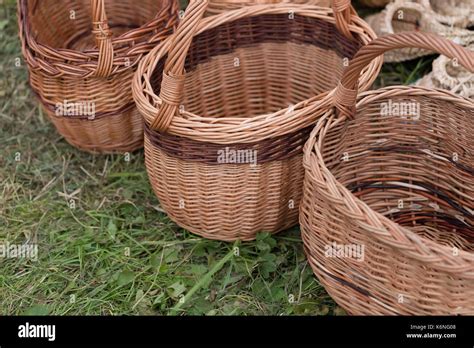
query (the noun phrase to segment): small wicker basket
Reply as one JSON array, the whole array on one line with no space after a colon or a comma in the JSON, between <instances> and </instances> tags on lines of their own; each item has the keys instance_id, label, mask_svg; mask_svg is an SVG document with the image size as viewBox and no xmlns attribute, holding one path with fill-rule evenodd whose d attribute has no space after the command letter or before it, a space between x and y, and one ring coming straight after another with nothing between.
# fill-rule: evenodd
<instances>
[{"instance_id":1,"label":"small wicker basket","mask_svg":"<svg viewBox=\"0 0 474 348\"><path fill-rule=\"evenodd\" d=\"M392 49L414 47L436 51L453 59L474 73L474 53L438 36L412 32L379 38L361 49L346 70L334 98L336 108L329 111L318 122L305 147L304 164L306 171L300 220L306 253L315 273L328 292L348 313L358 315L434 315L474 314L474 101L445 91L411 86L394 86L364 93L357 98L356 84L359 73L371 60Z\"/></svg>"},{"instance_id":2,"label":"small wicker basket","mask_svg":"<svg viewBox=\"0 0 474 348\"><path fill-rule=\"evenodd\" d=\"M140 64L133 84L134 98L145 120L145 155L147 171L153 188L164 209L177 224L197 234L213 239L226 240L251 240L260 231L274 233L297 224L303 177L302 148L315 122L331 102L331 92L337 86L346 58L352 57L359 48L374 38L373 31L347 6L338 7L336 16L331 8L284 4L251 6L202 19L207 6L206 1L191 1L186 13L172 40L168 40L151 52ZM361 75L361 89L365 90L374 79L382 62L376 59ZM164 74L160 73L166 59Z\"/></svg>"},{"instance_id":3,"label":"small wicker basket","mask_svg":"<svg viewBox=\"0 0 474 348\"><path fill-rule=\"evenodd\" d=\"M49 0L18 0L18 15L23 54L28 64L31 86L52 121L61 135L70 143L78 148L92 152L123 152L132 151L143 146L143 128L141 118L134 104L131 91L131 80L139 60L159 43L170 35L177 20L178 4L176 0L142 0L138 6L135 0L93 0L87 1L69 0L65 1Z\"/></svg>"}]
</instances>

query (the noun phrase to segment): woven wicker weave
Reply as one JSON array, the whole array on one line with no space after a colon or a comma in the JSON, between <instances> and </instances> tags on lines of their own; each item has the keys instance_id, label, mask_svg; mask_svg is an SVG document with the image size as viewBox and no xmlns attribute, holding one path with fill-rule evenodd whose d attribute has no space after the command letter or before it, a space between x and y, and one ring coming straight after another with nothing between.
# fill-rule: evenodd
<instances>
[{"instance_id":1,"label":"woven wicker weave","mask_svg":"<svg viewBox=\"0 0 474 348\"><path fill-rule=\"evenodd\" d=\"M28 64L29 68L31 86L58 130L68 142L82 149L93 152L121 152L132 151L143 146L143 130L141 118L134 105L131 90L131 81L138 62L151 49L172 33L173 27L177 19L178 3L174 0L143 0L138 6L135 1L127 0L112 1L96 0L85 1L69 0L65 1L47 0L18 0L18 14L23 53Z\"/></svg>"},{"instance_id":2,"label":"woven wicker weave","mask_svg":"<svg viewBox=\"0 0 474 348\"><path fill-rule=\"evenodd\" d=\"M204 237L229 241L237 239L246 240L253 239L258 231L276 232L297 224L303 175L302 148L312 126L331 101L331 93L341 76L345 57L352 57L360 46L375 38L369 27L357 15L347 16L353 10L349 7L338 7L343 11L335 16L330 8L301 5L263 5L248 7L201 19L208 3L192 1L172 41L168 40L154 50L140 63L133 85L134 97L146 123L145 146L146 165L152 186L164 209L177 224ZM365 89L372 82L380 67L380 59L370 65L361 78L361 89ZM159 74L167 56L164 78ZM352 24L344 24L345 17L349 17ZM346 32L350 39L339 32ZM294 10L294 18L288 14ZM341 29L337 30L336 21Z\"/></svg>"},{"instance_id":3,"label":"woven wicker weave","mask_svg":"<svg viewBox=\"0 0 474 348\"><path fill-rule=\"evenodd\" d=\"M474 137L474 102L446 91L407 86L395 86L364 93L359 98L355 109L357 94L355 85L359 71L374 58L391 49L406 47L415 47L433 50L457 60L470 71L474 72L474 53L437 36L418 33L408 33L379 38L360 50L346 71L335 95L335 108L320 119L305 147L304 164L306 171L300 220L306 253L314 271L331 296L349 313L358 315L379 314L433 315L474 314Z\"/></svg>"},{"instance_id":4,"label":"woven wicker weave","mask_svg":"<svg viewBox=\"0 0 474 348\"><path fill-rule=\"evenodd\" d=\"M207 11L210 14L216 14L231 10L237 9L246 6L258 5L263 4L275 4L279 3L292 4L298 4L315 5L329 7L331 6L331 0L246 0L242 1L232 0L209 0L209 5Z\"/></svg>"}]
</instances>

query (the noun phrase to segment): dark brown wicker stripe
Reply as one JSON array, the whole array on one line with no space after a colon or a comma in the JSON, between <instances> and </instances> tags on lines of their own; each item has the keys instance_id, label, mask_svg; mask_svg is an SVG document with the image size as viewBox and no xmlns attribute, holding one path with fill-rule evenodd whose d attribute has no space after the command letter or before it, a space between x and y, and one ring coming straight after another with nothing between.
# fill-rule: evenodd
<instances>
[{"instance_id":1,"label":"dark brown wicker stripe","mask_svg":"<svg viewBox=\"0 0 474 348\"><path fill-rule=\"evenodd\" d=\"M349 40L337 30L336 26L321 19L305 17L297 15L291 20L288 15L262 15L242 19L227 23L206 31L194 38L186 60L186 69L191 70L200 64L215 56L231 53L235 49L268 42L288 42L312 45L334 51L341 57L352 58L360 47L360 42Z\"/></svg>"},{"instance_id":2,"label":"dark brown wicker stripe","mask_svg":"<svg viewBox=\"0 0 474 348\"><path fill-rule=\"evenodd\" d=\"M220 144L205 142L201 142L182 137L157 132L153 130L145 122L145 134L153 145L167 153L169 155L185 161L199 162L209 164L222 164L219 160L219 154L223 151L243 151L256 151L256 164L262 164L268 162L282 160L301 154L304 144L308 138L313 127L307 127L292 133L255 143L242 143L231 145ZM248 161L243 163L235 163L241 165L249 165ZM234 163L225 163L229 165Z\"/></svg>"},{"instance_id":3,"label":"dark brown wicker stripe","mask_svg":"<svg viewBox=\"0 0 474 348\"><path fill-rule=\"evenodd\" d=\"M372 297L372 296L369 291L366 290L358 286L351 282L349 282L328 272L326 272L324 271L325 274L344 285L349 287L361 294L368 297Z\"/></svg>"},{"instance_id":4,"label":"dark brown wicker stripe","mask_svg":"<svg viewBox=\"0 0 474 348\"><path fill-rule=\"evenodd\" d=\"M289 19L289 15L261 15L253 17L246 18L223 24L200 34L195 37L189 50L186 60L185 67L188 72L193 71L199 64L203 64L216 56L232 53L236 49L269 42L288 42L311 45L333 51L341 57L351 59L362 45L359 41L351 41L339 32L335 25L320 19L295 15L294 19ZM163 58L152 79L152 84L156 95L159 95L161 85L163 62Z\"/></svg>"},{"instance_id":5,"label":"dark brown wicker stripe","mask_svg":"<svg viewBox=\"0 0 474 348\"><path fill-rule=\"evenodd\" d=\"M452 197L456 197L456 192L444 192L433 186L423 182L416 181L412 181L408 182L404 180L400 181L406 184L411 184L419 186L425 189L435 197L445 202L454 209L465 216L470 219L474 218L473 214L451 198ZM354 193L358 190L364 190L374 188L390 190L391 189L407 189L404 187L399 185L391 184L378 184L373 181L377 181L377 179L373 179L372 181L368 182L361 182L357 184L347 185L349 190ZM410 187L410 191L420 192L418 190ZM358 195L363 194L363 191L358 191ZM428 196L427 192L423 192L423 195ZM474 206L471 206L470 209L474 208ZM384 179L380 179L381 182Z\"/></svg>"}]
</instances>

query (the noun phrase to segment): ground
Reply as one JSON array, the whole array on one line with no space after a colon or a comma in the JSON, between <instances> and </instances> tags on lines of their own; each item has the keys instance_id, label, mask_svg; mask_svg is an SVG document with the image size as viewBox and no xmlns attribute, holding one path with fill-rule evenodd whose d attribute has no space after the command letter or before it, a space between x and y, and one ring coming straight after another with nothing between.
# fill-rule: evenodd
<instances>
[{"instance_id":1,"label":"ground","mask_svg":"<svg viewBox=\"0 0 474 348\"><path fill-rule=\"evenodd\" d=\"M343 315L344 311L334 303L314 276L304 256L298 227L274 236L262 233L256 241L233 244L202 239L178 227L163 213L150 187L143 162L143 151L134 152L129 158L122 155L95 156L76 150L62 139L35 101L27 83L27 70L21 55L17 35L15 1L0 0L0 241L19 244L31 241L39 244L38 260L0 259L0 315L34 314L75 315L139 314L146 315L186 314L191 315ZM378 85L412 82L429 67L431 58L410 63L387 66L378 81ZM237 246L240 255L234 255Z\"/></svg>"}]
</instances>

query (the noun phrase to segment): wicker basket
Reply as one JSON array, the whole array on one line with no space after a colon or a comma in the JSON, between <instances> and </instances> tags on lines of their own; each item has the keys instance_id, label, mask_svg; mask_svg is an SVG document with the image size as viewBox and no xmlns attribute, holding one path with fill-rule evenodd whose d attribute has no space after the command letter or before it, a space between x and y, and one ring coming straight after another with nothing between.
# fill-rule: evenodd
<instances>
[{"instance_id":1,"label":"wicker basket","mask_svg":"<svg viewBox=\"0 0 474 348\"><path fill-rule=\"evenodd\" d=\"M229 241L238 239L251 240L260 231L273 233L296 225L304 171L302 164L302 148L315 122L331 102L331 95L328 91L334 90L343 71L344 57L352 57L360 46L375 38L371 30L357 15L349 17L353 23L348 26L343 22L351 8L347 7L335 17L331 8L297 5L278 5L248 7L201 19L207 5L205 1L192 1L174 37L157 47L140 63L133 85L134 97L138 108L145 118L145 154L147 171L153 188L164 209L177 224L197 234L213 239ZM361 89L366 89L374 79L382 62L378 59L364 71L361 80ZM357 39L348 38L339 32L353 34ZM160 73L166 56L165 74ZM294 17L288 15L290 10L294 12Z\"/></svg>"},{"instance_id":2,"label":"wicker basket","mask_svg":"<svg viewBox=\"0 0 474 348\"><path fill-rule=\"evenodd\" d=\"M45 0L18 0L18 13L22 50L29 67L30 81L32 88L59 132L67 141L78 148L92 152L121 152L132 151L143 146L143 122L134 104L131 91L131 80L139 60L164 39L170 35L177 20L178 4L176 0L142 0L138 6L136 1L126 0L115 1L109 0L69 1Z\"/></svg>"},{"instance_id":3,"label":"wicker basket","mask_svg":"<svg viewBox=\"0 0 474 348\"><path fill-rule=\"evenodd\" d=\"M264 4L275 4L279 3L292 4L298 4L315 5L329 7L331 6L331 0L245 0L241 1L233 0L209 0L209 5L207 11L207 13L212 15L236 9L247 6L257 5Z\"/></svg>"},{"instance_id":4,"label":"wicker basket","mask_svg":"<svg viewBox=\"0 0 474 348\"><path fill-rule=\"evenodd\" d=\"M431 34L405 33L379 38L360 50L346 71L335 95L336 109L330 110L319 120L304 149L305 182L300 214L303 241L309 261L315 273L330 295L349 313L359 315L393 315L474 314L474 137L474 101L445 91L409 86L395 86L364 93L358 99L355 85L359 72L372 60L388 50L405 47L416 47L436 51L456 60L470 71L474 73L474 53Z\"/></svg>"}]
</instances>

